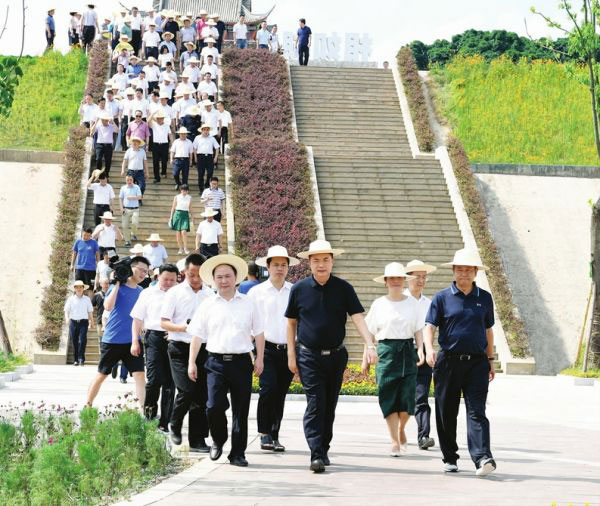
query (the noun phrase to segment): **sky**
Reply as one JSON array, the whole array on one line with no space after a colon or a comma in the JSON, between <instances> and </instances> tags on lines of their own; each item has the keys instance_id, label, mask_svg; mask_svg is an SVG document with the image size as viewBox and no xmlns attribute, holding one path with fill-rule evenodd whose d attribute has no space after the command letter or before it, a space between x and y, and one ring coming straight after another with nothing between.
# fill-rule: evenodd
<instances>
[{"instance_id":1,"label":"sky","mask_svg":"<svg viewBox=\"0 0 600 506\"><path fill-rule=\"evenodd\" d=\"M482 30L505 29L526 36L525 23L526 18L530 35L537 39L542 36L559 37L561 32L548 28L543 20L529 11L531 6L563 22L566 16L558 9L558 0L376 0L369 2L360 0L253 0L253 12L266 12L275 4L275 9L269 18L269 24L278 23L280 32L296 31L299 17L304 17L314 33L331 34L335 31L339 36L350 32L369 33L372 49L370 60L380 64L385 60L392 60L400 46L417 39L429 44L438 38L448 38L469 28ZM80 0L25 0L26 10L25 54L38 55L45 49L44 25L47 8L57 7L55 18L57 29L56 48L63 51L68 49L67 39L68 11L85 9L85 2ZM0 0L0 27L4 25L6 6L10 5L9 17L5 32L0 40L0 54L18 54L20 50L22 21L21 0ZM100 17L111 14L119 8L119 0L101 0L97 8ZM123 4L130 7L135 5L142 9L151 5L151 0L123 0ZM573 2L576 6L579 0Z\"/></svg>"}]
</instances>

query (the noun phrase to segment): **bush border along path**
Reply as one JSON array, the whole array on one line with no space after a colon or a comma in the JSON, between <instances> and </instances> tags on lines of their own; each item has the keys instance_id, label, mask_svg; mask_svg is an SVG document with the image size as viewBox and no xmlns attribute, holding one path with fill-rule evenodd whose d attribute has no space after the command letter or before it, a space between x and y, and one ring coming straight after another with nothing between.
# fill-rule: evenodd
<instances>
[{"instance_id":1,"label":"bush border along path","mask_svg":"<svg viewBox=\"0 0 600 506\"><path fill-rule=\"evenodd\" d=\"M508 345L513 356L517 358L524 358L530 356L529 339L523 322L517 313L507 276L494 240L489 228L487 216L477 186L476 179L470 167L469 159L458 137L450 135L447 141L448 152L464 204L479 250L483 263L489 267L488 278L492 290L497 311L504 329ZM405 46L398 53L398 69L405 87L412 119L419 118L415 125L416 136L420 147L432 141L433 137L429 121L426 103L413 54L409 47ZM418 128L423 119L427 121L427 128Z\"/></svg>"},{"instance_id":2,"label":"bush border along path","mask_svg":"<svg viewBox=\"0 0 600 506\"><path fill-rule=\"evenodd\" d=\"M63 310L69 282L69 262L72 243L77 232L76 228L79 217L82 194L81 183L83 172L89 168L84 166L85 145L88 131L85 127L79 125L70 129L68 140L65 144L65 152L62 187L49 260L49 268L51 276L51 284L44 288L41 304L41 312L42 320L35 332L35 339L44 349L55 350L59 347L63 324ZM86 92L92 93L96 99L103 93L109 56L106 40L95 42L90 54L89 59Z\"/></svg>"},{"instance_id":3,"label":"bush border along path","mask_svg":"<svg viewBox=\"0 0 600 506\"><path fill-rule=\"evenodd\" d=\"M234 48L223 52L223 64L224 100L233 117L234 134L230 140L230 164L237 253L251 259L265 255L268 247L277 243L286 247L292 256L305 249L316 236L316 226L314 220L314 199L311 186L309 164L305 147L294 141L292 130L292 105L289 95L289 83L285 60L281 56L262 50L249 49L239 50ZM308 273L308 267L302 265L291 270L292 280Z\"/></svg>"}]
</instances>

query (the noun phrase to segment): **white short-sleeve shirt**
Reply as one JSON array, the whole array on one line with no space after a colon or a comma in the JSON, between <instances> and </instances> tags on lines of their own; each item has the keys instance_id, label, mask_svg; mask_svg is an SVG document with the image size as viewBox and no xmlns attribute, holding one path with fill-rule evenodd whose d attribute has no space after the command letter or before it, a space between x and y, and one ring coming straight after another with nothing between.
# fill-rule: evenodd
<instances>
[{"instance_id":1,"label":"white short-sleeve shirt","mask_svg":"<svg viewBox=\"0 0 600 506\"><path fill-rule=\"evenodd\" d=\"M146 31L142 37L142 41L145 43L146 47L158 47L159 44L161 40L160 35L158 32L154 31L150 32L151 31Z\"/></svg>"},{"instance_id":2,"label":"white short-sleeve shirt","mask_svg":"<svg viewBox=\"0 0 600 506\"><path fill-rule=\"evenodd\" d=\"M151 263L151 268L159 267L167 260L168 256L166 249L163 244L158 244L155 248L150 244L144 245L143 254ZM157 330L162 330L160 329L154 329Z\"/></svg>"},{"instance_id":3,"label":"white short-sleeve shirt","mask_svg":"<svg viewBox=\"0 0 600 506\"><path fill-rule=\"evenodd\" d=\"M210 298L214 296L214 292L205 286L198 291L196 293L185 279L183 282L169 290L164 300L160 313L160 317L170 320L173 324L180 325L186 323L193 316L195 311L205 299ZM168 340L178 341L190 343L193 336L186 332L168 332Z\"/></svg>"},{"instance_id":4,"label":"white short-sleeve shirt","mask_svg":"<svg viewBox=\"0 0 600 506\"><path fill-rule=\"evenodd\" d=\"M213 219L213 221L203 220L198 226L197 231L197 235L201 235L201 243L206 244L214 244L218 243L218 237L223 234L223 230L221 225L218 221Z\"/></svg>"},{"instance_id":5,"label":"white short-sleeve shirt","mask_svg":"<svg viewBox=\"0 0 600 506\"><path fill-rule=\"evenodd\" d=\"M142 321L144 329L149 330L164 331L160 325L161 319L161 311L167 292L160 289L158 283L145 289L140 293L139 297L130 313L131 317Z\"/></svg>"},{"instance_id":6,"label":"white short-sleeve shirt","mask_svg":"<svg viewBox=\"0 0 600 506\"><path fill-rule=\"evenodd\" d=\"M93 192L93 203L100 205L111 205L111 200L115 198L115 194L113 189L110 184L102 185L99 183L94 183L89 186Z\"/></svg>"},{"instance_id":7,"label":"white short-sleeve shirt","mask_svg":"<svg viewBox=\"0 0 600 506\"><path fill-rule=\"evenodd\" d=\"M114 225L108 226L102 223L96 227L95 231L101 229L101 231L98 236L97 242L100 247L109 248L115 248L116 234L116 229Z\"/></svg>"},{"instance_id":8,"label":"white short-sleeve shirt","mask_svg":"<svg viewBox=\"0 0 600 506\"><path fill-rule=\"evenodd\" d=\"M93 312L93 309L90 298L86 295L78 296L74 294L67 299L64 309L66 317L73 320L85 320L89 319L89 313Z\"/></svg>"},{"instance_id":9,"label":"white short-sleeve shirt","mask_svg":"<svg viewBox=\"0 0 600 506\"><path fill-rule=\"evenodd\" d=\"M419 309L417 301L412 297L408 297L402 301L392 301L385 295L374 300L366 317L366 323L369 330L377 340L413 339L414 335L422 327L419 327Z\"/></svg>"},{"instance_id":10,"label":"white short-sleeve shirt","mask_svg":"<svg viewBox=\"0 0 600 506\"><path fill-rule=\"evenodd\" d=\"M425 326L425 321L427 313L431 304L431 299L422 294L420 298L421 299L417 299L419 310L419 321L418 319L420 329ZM407 296L415 298L411 294L409 289L405 289L403 293Z\"/></svg>"},{"instance_id":11,"label":"white short-sleeve shirt","mask_svg":"<svg viewBox=\"0 0 600 506\"><path fill-rule=\"evenodd\" d=\"M173 142L170 151L174 153L174 158L188 158L192 152L193 148L192 145L192 141L186 138L185 141L179 138Z\"/></svg>"},{"instance_id":12,"label":"white short-sleeve shirt","mask_svg":"<svg viewBox=\"0 0 600 506\"><path fill-rule=\"evenodd\" d=\"M248 297L254 301L264 323L264 329L265 339L270 342L277 344L287 344L287 320L284 315L288 304L292 284L286 281L281 289L277 289L272 283L270 279L264 282L254 286L248 291Z\"/></svg>"}]
</instances>

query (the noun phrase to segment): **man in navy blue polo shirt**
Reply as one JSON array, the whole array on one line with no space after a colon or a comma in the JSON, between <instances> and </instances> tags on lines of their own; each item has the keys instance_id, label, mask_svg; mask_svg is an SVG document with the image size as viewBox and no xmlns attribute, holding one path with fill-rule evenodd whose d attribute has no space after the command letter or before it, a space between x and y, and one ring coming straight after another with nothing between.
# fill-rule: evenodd
<instances>
[{"instance_id":1,"label":"man in navy blue polo shirt","mask_svg":"<svg viewBox=\"0 0 600 506\"><path fill-rule=\"evenodd\" d=\"M469 452L476 467L476 476L486 476L497 468L490 449L490 431L485 409L489 381L494 380L494 367L493 363L494 343L493 329L494 319L493 299L490 293L478 287L474 281L479 269L487 269L480 261L476 251L465 249L456 252L453 261L443 265L453 267L454 281L451 286L437 293L434 297L427 315L424 336L428 364L432 367L435 389L436 423L445 472L457 472L458 448L456 441L456 428L461 392L464 397L467 417L467 435ZM433 338L436 326L439 328L439 340L440 351L437 357L433 347Z\"/></svg>"},{"instance_id":2,"label":"man in navy blue polo shirt","mask_svg":"<svg viewBox=\"0 0 600 506\"><path fill-rule=\"evenodd\" d=\"M311 452L311 471L321 474L330 463L328 453L333 434L333 425L339 393L348 359L348 353L343 343L345 336L345 326L348 314L367 345L369 365L377 362L376 346L364 320L364 310L353 287L346 281L331 275L335 257L343 253L342 249L332 249L329 241L317 240L311 243L308 251L298 253L298 257L309 260L312 275L296 283L291 289L285 315L288 320L287 332L288 366L292 373L299 373L307 398L307 406L304 416L304 433Z\"/></svg>"},{"instance_id":3,"label":"man in navy blue polo shirt","mask_svg":"<svg viewBox=\"0 0 600 506\"><path fill-rule=\"evenodd\" d=\"M305 66L308 64L309 56L309 49L311 45L312 39L312 32L310 28L306 25L306 21L303 17L299 20L300 24L300 27L297 32L295 40L295 47L297 48L299 57L299 64Z\"/></svg>"}]
</instances>

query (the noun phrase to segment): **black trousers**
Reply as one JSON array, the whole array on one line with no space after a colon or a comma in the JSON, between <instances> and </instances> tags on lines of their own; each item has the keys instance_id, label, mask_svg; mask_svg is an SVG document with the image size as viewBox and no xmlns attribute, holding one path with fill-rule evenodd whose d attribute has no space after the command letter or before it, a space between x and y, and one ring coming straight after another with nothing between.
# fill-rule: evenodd
<instances>
[{"instance_id":1,"label":"black trousers","mask_svg":"<svg viewBox=\"0 0 600 506\"><path fill-rule=\"evenodd\" d=\"M201 192L205 188L209 187L210 178L213 176L214 168L214 154L197 154L198 185ZM206 179L203 187L203 182L205 171L206 173Z\"/></svg>"},{"instance_id":2,"label":"black trousers","mask_svg":"<svg viewBox=\"0 0 600 506\"><path fill-rule=\"evenodd\" d=\"M99 225L101 221L101 217L106 211L110 211L110 205L100 204L95 204L94 207L94 216L95 226Z\"/></svg>"},{"instance_id":3,"label":"black trousers","mask_svg":"<svg viewBox=\"0 0 600 506\"><path fill-rule=\"evenodd\" d=\"M148 330L145 335L146 377L146 383L144 409L146 416L150 419L156 418L158 411L158 401L160 395L161 403L159 426L167 428L171 417L173 406L175 387L170 367L170 362L168 352L168 343L165 332L152 330Z\"/></svg>"},{"instance_id":4,"label":"black trousers","mask_svg":"<svg viewBox=\"0 0 600 506\"><path fill-rule=\"evenodd\" d=\"M55 31L51 31L50 37L46 31L46 35L47 45L46 50L53 48L55 36Z\"/></svg>"},{"instance_id":5,"label":"black trousers","mask_svg":"<svg viewBox=\"0 0 600 506\"><path fill-rule=\"evenodd\" d=\"M207 437L209 432L208 422L206 412L207 386L206 373L204 367L206 359L206 352L204 344L197 356L196 363L198 370L198 377L196 383L190 380L187 374L190 344L176 341L168 341L168 352L173 380L177 389L177 393L174 402L170 423L173 430L180 433L185 415L189 412L188 421L189 426L188 433L188 440L191 447L200 444L199 440Z\"/></svg>"},{"instance_id":6,"label":"black trousers","mask_svg":"<svg viewBox=\"0 0 600 506\"><path fill-rule=\"evenodd\" d=\"M248 416L251 397L253 365L249 354L234 355L232 360L226 360L209 354L206 362L208 397L206 410L209 423L211 436L214 443L221 446L227 441L228 435L226 411L229 407L227 396L229 391L231 398L232 417L231 442L231 450L228 457L230 461L235 457L244 457L247 445L248 429Z\"/></svg>"},{"instance_id":7,"label":"black trousers","mask_svg":"<svg viewBox=\"0 0 600 506\"><path fill-rule=\"evenodd\" d=\"M158 89L159 87L159 82L157 81L149 81L148 84L148 94L151 94L153 90ZM151 47L150 49L152 49Z\"/></svg>"},{"instance_id":8,"label":"black trousers","mask_svg":"<svg viewBox=\"0 0 600 506\"><path fill-rule=\"evenodd\" d=\"M88 44L90 47L93 43L95 36L96 32L95 27L96 26L87 25L83 26L82 35L83 48L85 49Z\"/></svg>"},{"instance_id":9,"label":"black trousers","mask_svg":"<svg viewBox=\"0 0 600 506\"><path fill-rule=\"evenodd\" d=\"M225 146L228 142L228 127L222 127L221 129L221 133L217 138L218 143L219 141L220 147L220 154L224 153L225 149Z\"/></svg>"},{"instance_id":10,"label":"black trousers","mask_svg":"<svg viewBox=\"0 0 600 506\"><path fill-rule=\"evenodd\" d=\"M294 374L288 369L287 349L284 345L278 349L276 345L266 342L264 356L264 369L259 379L260 386L257 413L257 418L258 432L264 434L270 434L276 441L279 437L279 432L284 411L285 399Z\"/></svg>"},{"instance_id":11,"label":"black trousers","mask_svg":"<svg viewBox=\"0 0 600 506\"><path fill-rule=\"evenodd\" d=\"M154 179L160 181L161 175L166 176L167 167L169 156L169 143L158 143L154 142L152 145L153 165Z\"/></svg>"},{"instance_id":12,"label":"black trousers","mask_svg":"<svg viewBox=\"0 0 600 506\"><path fill-rule=\"evenodd\" d=\"M483 458L491 458L489 422L485 414L485 408L488 390L490 365L485 354L466 360L461 360L442 351L438 355L433 372L435 391L436 423L440 446L444 463L456 463L459 457L456 439L456 429L461 393L465 402L467 421L467 436L469 453L476 467Z\"/></svg>"},{"instance_id":13,"label":"black trousers","mask_svg":"<svg viewBox=\"0 0 600 506\"><path fill-rule=\"evenodd\" d=\"M299 345L297 353L297 362L300 378L306 394L307 405L303 420L305 437L311 452L311 460L324 457L328 453L333 435L333 425L335 417L335 411L343 379L343 375L348 361L348 354L345 348L332 352L328 355L323 355L317 350L307 350Z\"/></svg>"},{"instance_id":14,"label":"black trousers","mask_svg":"<svg viewBox=\"0 0 600 506\"><path fill-rule=\"evenodd\" d=\"M129 119L129 117L123 115L122 120L120 127L121 129L121 146L123 151L126 151L128 149L126 136L128 127Z\"/></svg>"},{"instance_id":15,"label":"black trousers","mask_svg":"<svg viewBox=\"0 0 600 506\"><path fill-rule=\"evenodd\" d=\"M71 319L69 323L69 331L73 346L74 356L74 362L85 362L85 352L87 341L87 336L89 323L87 319L77 320Z\"/></svg>"},{"instance_id":16,"label":"black trousers","mask_svg":"<svg viewBox=\"0 0 600 506\"><path fill-rule=\"evenodd\" d=\"M302 65L306 66L308 64L309 58L309 47L305 45L303 46L299 46L298 50L299 58L299 64Z\"/></svg>"},{"instance_id":17,"label":"black trousers","mask_svg":"<svg viewBox=\"0 0 600 506\"><path fill-rule=\"evenodd\" d=\"M159 55L158 48L159 47L145 47L145 57L146 61L149 57L153 57L157 60ZM149 82L149 85L152 83L153 82ZM150 86L149 86L149 90L151 89Z\"/></svg>"},{"instance_id":18,"label":"black trousers","mask_svg":"<svg viewBox=\"0 0 600 506\"><path fill-rule=\"evenodd\" d=\"M108 178L112 162L113 149L113 144L109 143L96 143L95 149L96 165L96 169L98 170L102 169L102 163L104 160L104 172Z\"/></svg>"},{"instance_id":19,"label":"black trousers","mask_svg":"<svg viewBox=\"0 0 600 506\"><path fill-rule=\"evenodd\" d=\"M114 36L111 42L111 48L114 52L114 50L119 43L120 41L120 32L118 31L116 31Z\"/></svg>"},{"instance_id":20,"label":"black trousers","mask_svg":"<svg viewBox=\"0 0 600 506\"><path fill-rule=\"evenodd\" d=\"M204 256L207 258L210 258L219 254L219 245L216 243L210 244L200 243L200 245L199 252Z\"/></svg>"},{"instance_id":21,"label":"black trousers","mask_svg":"<svg viewBox=\"0 0 600 506\"><path fill-rule=\"evenodd\" d=\"M222 216L221 209L212 209L218 213L214 216L214 219L220 223L222 218Z\"/></svg>"},{"instance_id":22,"label":"black trousers","mask_svg":"<svg viewBox=\"0 0 600 506\"><path fill-rule=\"evenodd\" d=\"M141 30L132 30L131 46L132 45L133 46L135 55L136 54L138 56L141 45L142 40L141 37Z\"/></svg>"},{"instance_id":23,"label":"black trousers","mask_svg":"<svg viewBox=\"0 0 600 506\"><path fill-rule=\"evenodd\" d=\"M426 363L418 367L416 389L415 417L418 427L418 440L429 437L430 433L430 423L431 409L429 403L429 394L432 377L432 368Z\"/></svg>"}]
</instances>

